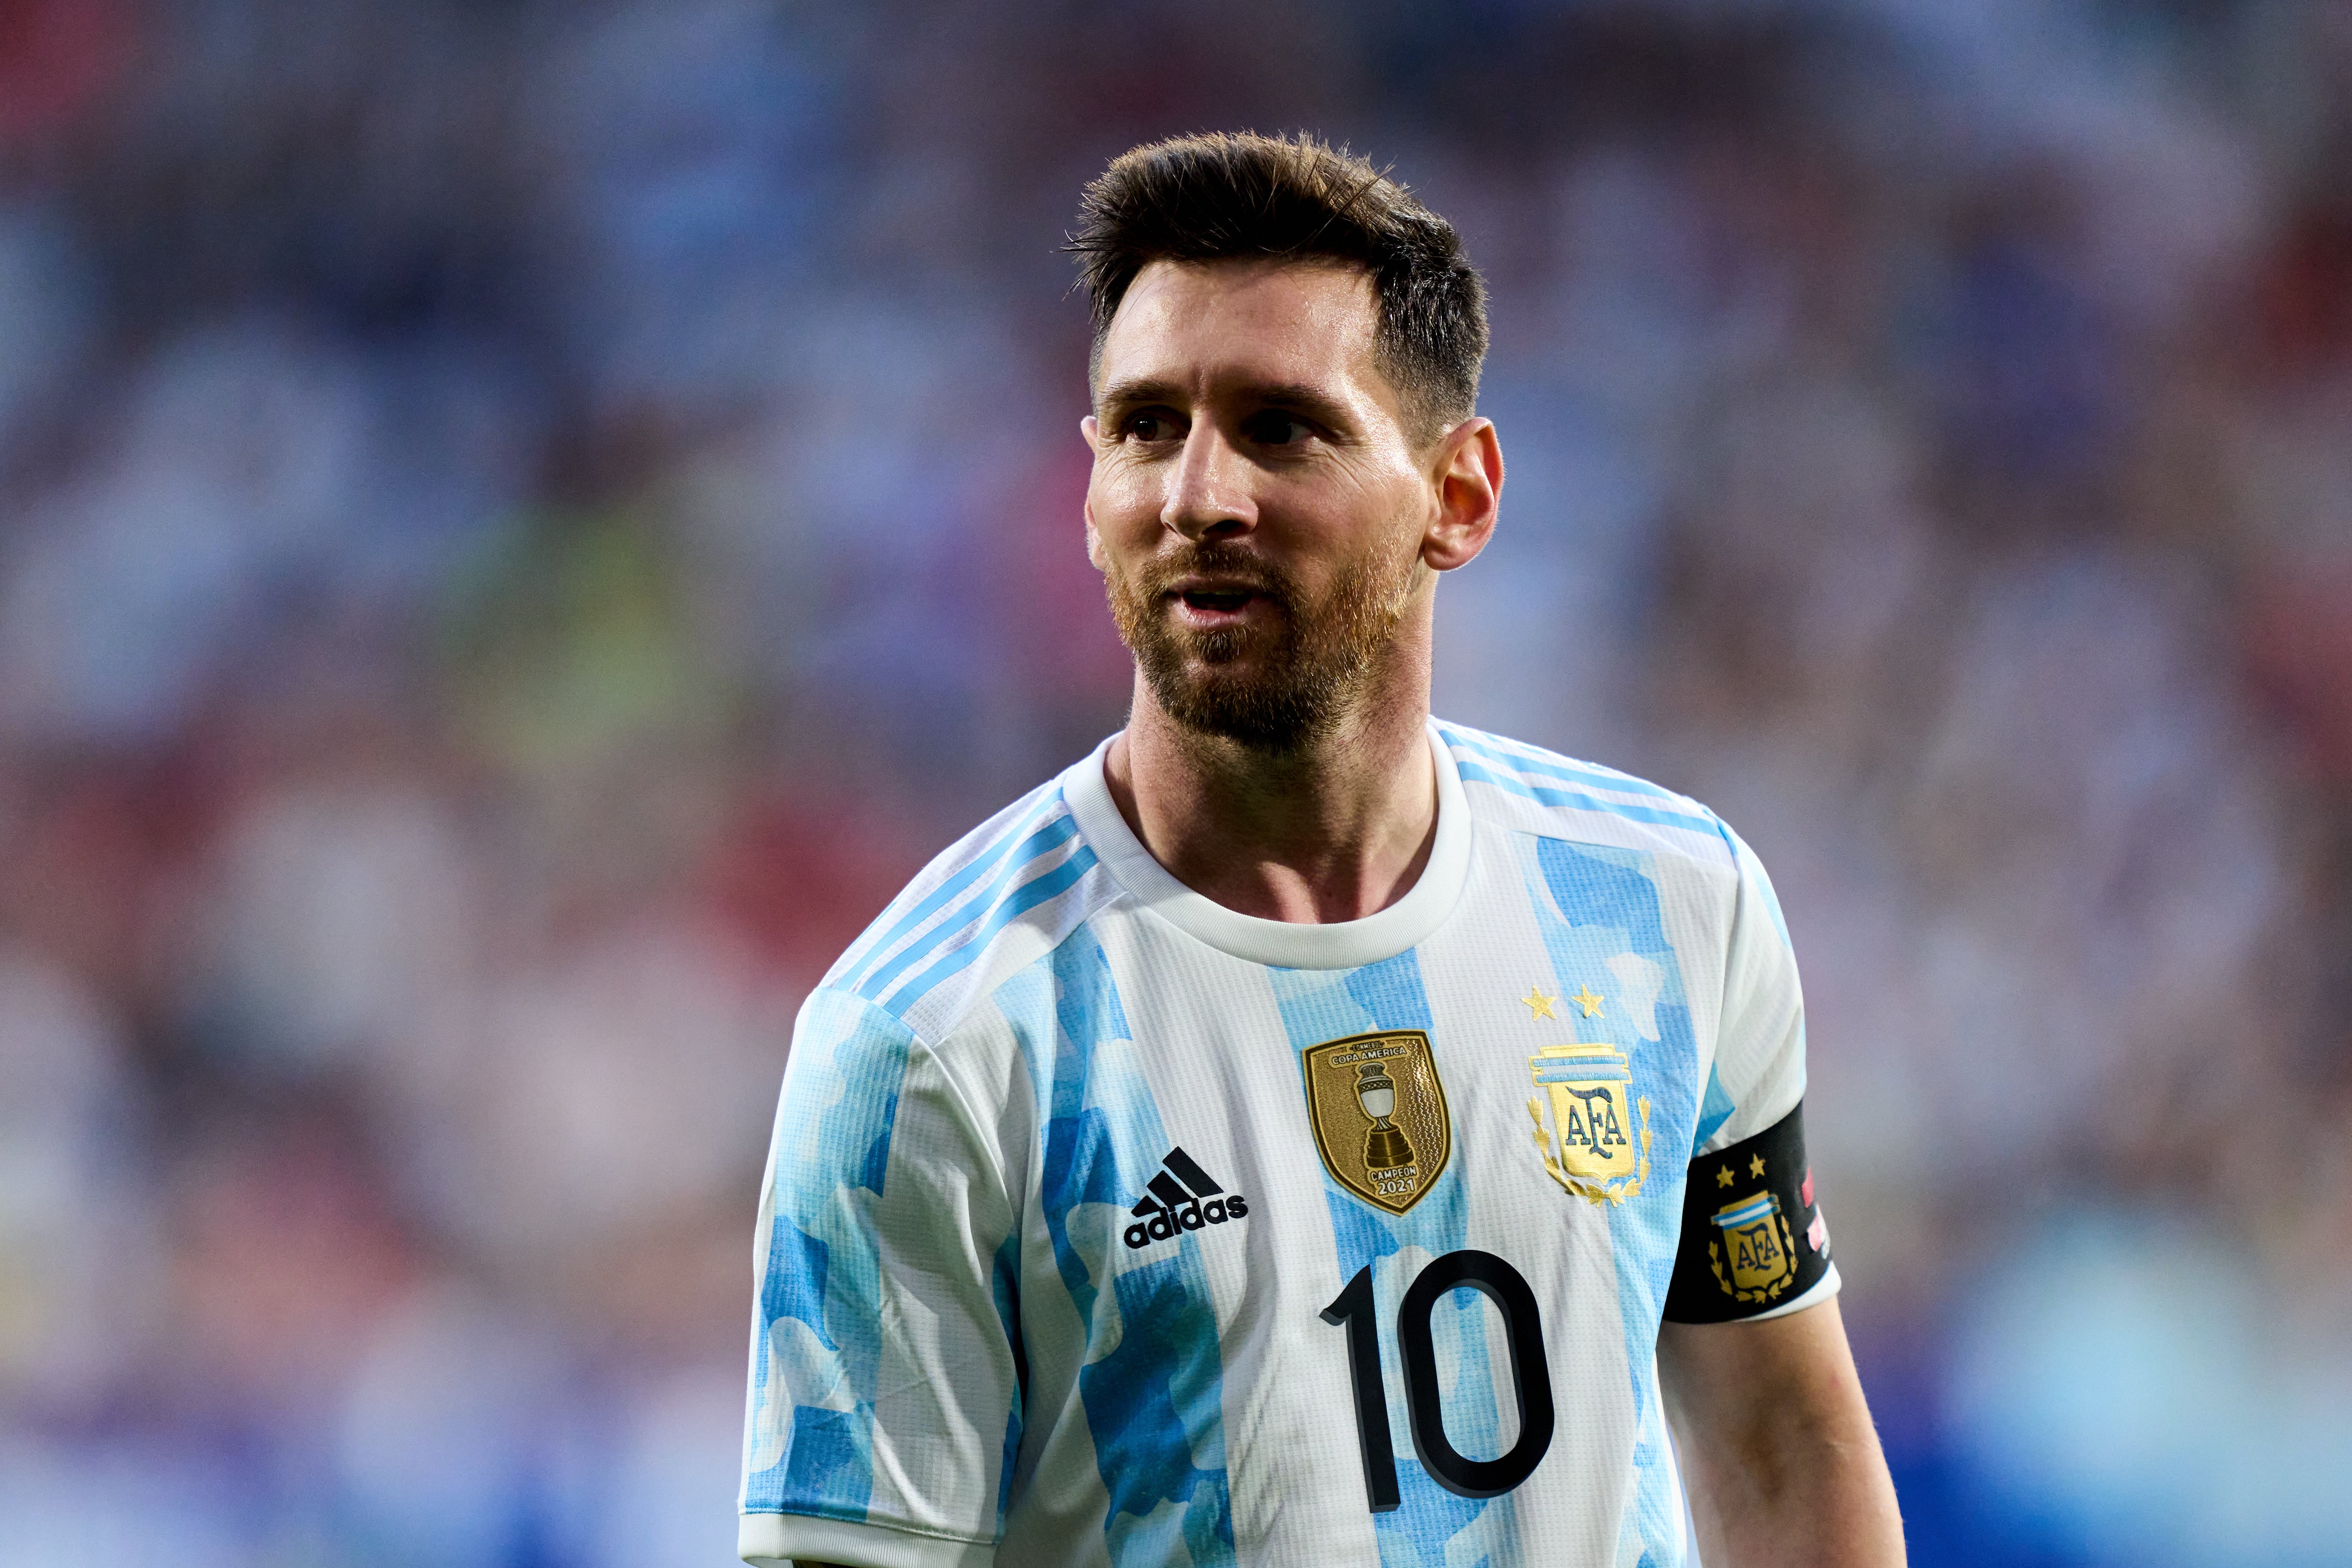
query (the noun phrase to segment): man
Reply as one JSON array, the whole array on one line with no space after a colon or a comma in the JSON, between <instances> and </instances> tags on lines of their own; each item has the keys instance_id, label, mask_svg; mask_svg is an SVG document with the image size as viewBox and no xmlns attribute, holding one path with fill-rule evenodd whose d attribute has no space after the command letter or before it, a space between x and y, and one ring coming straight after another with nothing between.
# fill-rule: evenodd
<instances>
[{"instance_id":1,"label":"man","mask_svg":"<svg viewBox=\"0 0 2352 1568\"><path fill-rule=\"evenodd\" d=\"M1846 1347L1801 1133L1802 1029L1796 970L1762 867L1705 807L1630 777L1429 718L1435 580L1475 557L1494 529L1504 467L1494 425L1473 412L1486 336L1482 288L1450 227L1365 163L1309 141L1207 135L1136 149L1090 185L1076 240L1097 319L1086 539L1138 670L1129 727L935 861L828 973L800 1015L764 1186L740 1543L746 1559L903 1568L984 1565L1683 1563L1685 1472L1707 1565L1899 1563L1894 1497Z\"/></svg>"}]
</instances>

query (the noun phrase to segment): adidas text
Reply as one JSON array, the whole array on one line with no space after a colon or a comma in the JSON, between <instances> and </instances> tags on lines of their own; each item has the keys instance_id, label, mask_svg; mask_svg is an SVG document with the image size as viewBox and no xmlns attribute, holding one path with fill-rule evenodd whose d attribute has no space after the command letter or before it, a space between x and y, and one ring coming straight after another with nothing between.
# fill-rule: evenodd
<instances>
[{"instance_id":1,"label":"adidas text","mask_svg":"<svg viewBox=\"0 0 2352 1568\"><path fill-rule=\"evenodd\" d=\"M1164 1167L1149 1181L1150 1192L1131 1208L1136 1220L1124 1230L1123 1240L1131 1250L1180 1234L1245 1218L1248 1212L1245 1197L1226 1192L1180 1147L1172 1148L1161 1163Z\"/></svg>"}]
</instances>

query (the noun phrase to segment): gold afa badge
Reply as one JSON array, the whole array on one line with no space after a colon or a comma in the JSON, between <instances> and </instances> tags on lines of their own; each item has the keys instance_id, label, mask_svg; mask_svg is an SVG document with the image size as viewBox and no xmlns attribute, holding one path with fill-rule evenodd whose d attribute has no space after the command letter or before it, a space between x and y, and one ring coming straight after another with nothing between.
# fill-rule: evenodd
<instances>
[{"instance_id":1,"label":"gold afa badge","mask_svg":"<svg viewBox=\"0 0 2352 1568\"><path fill-rule=\"evenodd\" d=\"M1424 1197L1451 1157L1450 1115L1428 1037L1421 1030L1382 1030L1327 1041L1301 1052L1311 1130L1326 1169L1349 1191L1389 1213L1402 1214Z\"/></svg>"},{"instance_id":2,"label":"gold afa badge","mask_svg":"<svg viewBox=\"0 0 2352 1568\"><path fill-rule=\"evenodd\" d=\"M1628 1056L1608 1044L1567 1044L1542 1048L1529 1061L1533 1083L1546 1092L1528 1102L1546 1170L1568 1192L1594 1203L1619 1203L1638 1193L1649 1172L1649 1100L1632 1097L1632 1070ZM1547 1099L1551 1113L1549 1124L1544 1113Z\"/></svg>"},{"instance_id":3,"label":"gold afa badge","mask_svg":"<svg viewBox=\"0 0 2352 1568\"><path fill-rule=\"evenodd\" d=\"M1767 1190L1722 1207L1710 1218L1721 1239L1708 1241L1709 1264L1720 1287L1742 1302L1768 1302L1785 1291L1795 1276L1796 1263L1792 1239L1778 1197Z\"/></svg>"}]
</instances>

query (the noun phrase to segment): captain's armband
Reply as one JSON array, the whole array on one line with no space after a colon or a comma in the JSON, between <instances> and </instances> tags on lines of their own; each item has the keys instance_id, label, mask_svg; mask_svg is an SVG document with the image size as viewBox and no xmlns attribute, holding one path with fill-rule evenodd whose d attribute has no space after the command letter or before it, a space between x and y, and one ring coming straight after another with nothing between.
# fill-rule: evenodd
<instances>
[{"instance_id":1,"label":"captain's armband","mask_svg":"<svg viewBox=\"0 0 2352 1568\"><path fill-rule=\"evenodd\" d=\"M1692 1162L1688 1170L1679 1246L1663 1316L1668 1321L1693 1324L1757 1318L1797 1300L1822 1280L1830 1269L1828 1231L1814 1201L1813 1181L1805 1153L1801 1103L1770 1128Z\"/></svg>"}]
</instances>

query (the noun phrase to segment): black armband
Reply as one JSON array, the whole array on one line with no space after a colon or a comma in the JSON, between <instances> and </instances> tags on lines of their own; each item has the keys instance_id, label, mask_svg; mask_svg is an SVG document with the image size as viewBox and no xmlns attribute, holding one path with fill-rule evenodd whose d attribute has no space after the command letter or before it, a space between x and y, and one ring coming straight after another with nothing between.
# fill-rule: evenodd
<instances>
[{"instance_id":1,"label":"black armband","mask_svg":"<svg viewBox=\"0 0 2352 1568\"><path fill-rule=\"evenodd\" d=\"M1829 1266L1829 1238L1817 1207L1804 1145L1801 1103L1770 1128L1689 1164L1679 1244L1664 1315L1666 1321L1700 1323L1751 1318L1796 1299L1824 1277Z\"/></svg>"}]
</instances>

